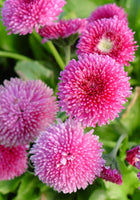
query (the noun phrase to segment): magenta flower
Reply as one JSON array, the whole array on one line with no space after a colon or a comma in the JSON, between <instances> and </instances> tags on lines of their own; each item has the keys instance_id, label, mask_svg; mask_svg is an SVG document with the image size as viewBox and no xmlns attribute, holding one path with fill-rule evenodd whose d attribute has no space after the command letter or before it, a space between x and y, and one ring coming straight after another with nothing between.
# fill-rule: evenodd
<instances>
[{"instance_id":1,"label":"magenta flower","mask_svg":"<svg viewBox=\"0 0 140 200\"><path fill-rule=\"evenodd\" d=\"M28 143L32 141L39 135L39 131L45 127L51 124L55 119L56 112L58 111L58 107L56 103L56 98L52 96L53 90L46 86L42 81L38 80L34 81L34 80L23 81L17 78L13 78L9 81L4 81L4 86L1 86L0 99L0 144L7 146L12 146L20 144L22 145Z\"/></svg>"},{"instance_id":2,"label":"magenta flower","mask_svg":"<svg viewBox=\"0 0 140 200\"><path fill-rule=\"evenodd\" d=\"M109 167L104 166L102 169L100 176L100 178L105 179L107 181L111 181L109 182L115 183L119 185L123 184L122 183L122 175L117 171L119 170L113 169L112 169Z\"/></svg>"},{"instance_id":3,"label":"magenta flower","mask_svg":"<svg viewBox=\"0 0 140 200\"><path fill-rule=\"evenodd\" d=\"M126 160L128 163L134 166L139 169L140 169L140 146L137 146L127 151ZM140 172L138 172L137 176L139 179L140 181ZM140 190L140 187L139 188Z\"/></svg>"},{"instance_id":4,"label":"magenta flower","mask_svg":"<svg viewBox=\"0 0 140 200\"><path fill-rule=\"evenodd\" d=\"M82 122L84 127L91 126L95 127L96 123L100 126L103 124L109 123L109 119L113 121L115 117L118 117L118 113L125 107L121 106L127 101L125 97L129 97L131 93L130 90L130 85L128 80L131 79L127 75L122 66L113 59L108 56L101 55L95 54L90 54L88 55L86 54L81 57L79 55L79 60L77 61L73 59L69 63L66 67L64 71L60 73L61 77L58 89L59 90L58 95L60 100L58 104L62 107L62 111L66 111L67 115L70 115L72 119L74 117L76 121Z\"/></svg>"},{"instance_id":5,"label":"magenta flower","mask_svg":"<svg viewBox=\"0 0 140 200\"><path fill-rule=\"evenodd\" d=\"M110 19L104 19L98 20L93 23L89 23L86 28L86 29L82 34L79 41L78 46L77 44L78 49L77 53L80 55L92 53L96 53L106 55L108 55L113 58L118 62L122 64L129 65L128 61L132 62L134 58L134 54L137 47L137 46L133 44L137 43L134 40L134 34L130 28L129 30L129 28L123 20L119 20L116 18Z\"/></svg>"},{"instance_id":6,"label":"magenta flower","mask_svg":"<svg viewBox=\"0 0 140 200\"><path fill-rule=\"evenodd\" d=\"M86 19L82 19L78 18L76 19L72 19L65 21L67 20L61 20L58 22L51 25L47 25L43 27L39 30L39 34L44 37L45 37L43 41L47 41L49 39L58 39L60 37L64 38L68 37L73 34L79 33L80 34L84 29L85 31L85 27L87 23Z\"/></svg>"},{"instance_id":7,"label":"magenta flower","mask_svg":"<svg viewBox=\"0 0 140 200\"><path fill-rule=\"evenodd\" d=\"M47 128L40 136L37 140L35 145L33 147L30 152L32 154L31 159L33 161L35 168L35 174L38 175L40 180L49 185L59 192L69 193L74 192L81 188L85 189L88 184L92 184L96 177L99 176L101 171L104 164L104 161L102 157L102 150L101 148L102 144L98 142L98 136L92 134L93 130L85 134L83 129L80 125L75 122L71 120L67 120L64 124L60 120L57 125L55 124Z\"/></svg>"},{"instance_id":8,"label":"magenta flower","mask_svg":"<svg viewBox=\"0 0 140 200\"><path fill-rule=\"evenodd\" d=\"M57 16L62 12L62 7L66 4L65 0L6 0L2 9L2 16L4 24L7 28L8 31L10 31L9 34L13 33L15 34L19 33L20 35L24 35L28 33L32 33L34 27L38 33L38 29L42 26L53 23L52 22L52 21L57 20Z\"/></svg>"},{"instance_id":9,"label":"magenta flower","mask_svg":"<svg viewBox=\"0 0 140 200\"><path fill-rule=\"evenodd\" d=\"M12 179L16 176L20 176L23 172L24 173L27 167L27 151L26 153L27 147L19 145L16 147L6 147L2 145L0 145L0 180L7 180Z\"/></svg>"},{"instance_id":10,"label":"magenta flower","mask_svg":"<svg viewBox=\"0 0 140 200\"><path fill-rule=\"evenodd\" d=\"M140 156L140 146L137 146L127 151L126 160L128 163L136 167L138 167L136 165L137 163L140 159L140 158L137 157Z\"/></svg>"},{"instance_id":11,"label":"magenta flower","mask_svg":"<svg viewBox=\"0 0 140 200\"><path fill-rule=\"evenodd\" d=\"M116 17L120 20L124 20L127 24L128 23L127 18L127 14L125 13L123 8L119 7L114 3L112 4L108 4L101 6L97 8L96 9L96 10L92 12L90 16L89 16L87 20L89 21L87 22L91 22L90 23L95 21L99 19L107 18L111 18Z\"/></svg>"}]
</instances>

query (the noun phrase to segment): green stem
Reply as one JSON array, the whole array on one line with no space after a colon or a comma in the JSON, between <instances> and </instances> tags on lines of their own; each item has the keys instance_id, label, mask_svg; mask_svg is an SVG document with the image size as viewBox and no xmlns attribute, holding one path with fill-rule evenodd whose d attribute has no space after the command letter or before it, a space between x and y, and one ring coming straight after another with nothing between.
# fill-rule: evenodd
<instances>
[{"instance_id":1,"label":"green stem","mask_svg":"<svg viewBox=\"0 0 140 200\"><path fill-rule=\"evenodd\" d=\"M51 51L54 57L58 64L62 71L63 70L64 70L65 65L63 61L55 47L51 41L49 41L45 44L47 44Z\"/></svg>"},{"instance_id":2,"label":"green stem","mask_svg":"<svg viewBox=\"0 0 140 200\"><path fill-rule=\"evenodd\" d=\"M19 60L28 60L30 61L33 60L25 56L15 53L4 51L0 51L0 56L5 57L11 58Z\"/></svg>"},{"instance_id":3,"label":"green stem","mask_svg":"<svg viewBox=\"0 0 140 200\"><path fill-rule=\"evenodd\" d=\"M71 46L69 45L65 47L65 59L66 65L69 63L70 59L71 50Z\"/></svg>"},{"instance_id":4,"label":"green stem","mask_svg":"<svg viewBox=\"0 0 140 200\"><path fill-rule=\"evenodd\" d=\"M111 154L113 158L116 158L117 153L122 142L125 138L127 135L126 134L122 134L117 142L116 146L114 148L111 152L110 154Z\"/></svg>"},{"instance_id":5,"label":"green stem","mask_svg":"<svg viewBox=\"0 0 140 200\"><path fill-rule=\"evenodd\" d=\"M109 147L114 148L116 144L116 142L111 141L101 140L101 144L102 142L104 146L108 146Z\"/></svg>"},{"instance_id":6,"label":"green stem","mask_svg":"<svg viewBox=\"0 0 140 200\"><path fill-rule=\"evenodd\" d=\"M50 51L51 51L52 54L58 64L62 71L63 70L64 70L65 65L60 55L55 47L51 41L49 41L45 43L43 44L42 44L45 49L47 52ZM39 34L38 34L35 32L33 32L33 34L36 39L40 44L42 40L42 39Z\"/></svg>"}]
</instances>

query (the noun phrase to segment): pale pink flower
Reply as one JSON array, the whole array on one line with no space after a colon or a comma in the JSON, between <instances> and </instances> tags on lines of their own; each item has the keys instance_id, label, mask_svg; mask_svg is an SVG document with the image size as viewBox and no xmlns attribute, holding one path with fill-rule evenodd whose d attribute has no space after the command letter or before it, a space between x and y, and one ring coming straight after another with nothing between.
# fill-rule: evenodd
<instances>
[{"instance_id":1,"label":"pale pink flower","mask_svg":"<svg viewBox=\"0 0 140 200\"><path fill-rule=\"evenodd\" d=\"M133 44L137 43L134 40L134 34L130 28L129 30L129 28L123 20L119 20L116 18L110 19L104 19L98 20L93 23L89 23L87 26L85 31L80 35L80 39L78 45L77 44L78 51L76 52L80 55L92 53L96 53L104 55L108 55L113 58L118 62L122 64L129 65L129 61L130 62L134 60L134 54L137 47L137 46Z\"/></svg>"},{"instance_id":2,"label":"pale pink flower","mask_svg":"<svg viewBox=\"0 0 140 200\"><path fill-rule=\"evenodd\" d=\"M127 77L127 72L124 71L123 66L116 62L115 60L108 56L95 54L86 54L82 56L79 56L79 60L77 61L73 59L69 63L65 68L65 70L60 73L61 77L60 78L61 82L59 84L58 91L59 89L58 96L60 100L59 103L62 111L66 111L67 115L70 115L72 119L74 117L76 121L82 122L84 127L91 126L95 127L96 123L100 126L103 124L109 123L109 119L114 121L114 118L119 116L118 113L124 108L123 104L127 101L125 97L129 97L131 93L130 89L129 77Z\"/></svg>"},{"instance_id":3,"label":"pale pink flower","mask_svg":"<svg viewBox=\"0 0 140 200\"><path fill-rule=\"evenodd\" d=\"M30 152L32 154L31 159L34 164L35 168L35 175L38 175L40 180L45 183L59 192L69 193L74 192L81 188L85 189L88 185L93 183L97 176L99 176L101 171L104 164L104 160L101 156L103 151L101 148L102 144L98 140L98 136L92 134L93 130L85 134L83 129L80 124L75 122L71 120L67 120L64 124L60 120L57 125L55 124L49 127L44 131L42 133L37 140L35 145L33 147Z\"/></svg>"},{"instance_id":4,"label":"pale pink flower","mask_svg":"<svg viewBox=\"0 0 140 200\"><path fill-rule=\"evenodd\" d=\"M102 178L106 180L107 181L111 181L109 182L115 183L119 185L123 184L122 183L122 176L118 171L117 169L112 169L109 167L104 166L102 169L100 176L100 178Z\"/></svg>"},{"instance_id":5,"label":"pale pink flower","mask_svg":"<svg viewBox=\"0 0 140 200\"><path fill-rule=\"evenodd\" d=\"M19 145L16 147L6 147L2 145L0 145L0 180L7 180L12 179L17 176L19 176L23 173L24 173L27 167L27 151L26 153L27 147Z\"/></svg>"},{"instance_id":6,"label":"pale pink flower","mask_svg":"<svg viewBox=\"0 0 140 200\"><path fill-rule=\"evenodd\" d=\"M17 78L11 78L11 81L4 81L4 86L1 86L0 95L0 144L7 146L11 146L20 144L24 144L28 143L32 141L39 135L39 131L45 127L50 125L55 119L56 112L58 111L58 107L56 103L56 99L53 95L53 90L46 86L42 81L38 80L34 81L34 80L23 81Z\"/></svg>"},{"instance_id":7,"label":"pale pink flower","mask_svg":"<svg viewBox=\"0 0 140 200\"><path fill-rule=\"evenodd\" d=\"M65 5L66 1L64 0L6 0L2 9L2 16L4 24L7 28L8 31L10 31L9 34L13 33L15 34L19 33L20 35L24 35L28 33L32 33L34 27L38 33L38 29L42 26L46 25L47 24L51 24L52 22L53 21L58 19L58 15L62 12L62 7Z\"/></svg>"},{"instance_id":8,"label":"pale pink flower","mask_svg":"<svg viewBox=\"0 0 140 200\"><path fill-rule=\"evenodd\" d=\"M50 39L58 39L59 37L64 38L66 38L73 34L79 33L79 34L84 30L85 30L86 25L87 23L86 19L82 19L78 18L76 19L64 20L60 20L60 21L51 25L47 25L43 27L39 30L39 34L44 37L43 42L44 42Z\"/></svg>"},{"instance_id":9,"label":"pale pink flower","mask_svg":"<svg viewBox=\"0 0 140 200\"><path fill-rule=\"evenodd\" d=\"M127 24L128 23L127 19L127 15L124 10L124 9L118 6L114 3L112 4L106 4L102 6L96 8L96 10L92 12L90 16L89 16L87 20L89 21L87 22L91 22L90 23L95 21L99 19L107 18L111 18L116 17L120 20L124 20Z\"/></svg>"}]
</instances>

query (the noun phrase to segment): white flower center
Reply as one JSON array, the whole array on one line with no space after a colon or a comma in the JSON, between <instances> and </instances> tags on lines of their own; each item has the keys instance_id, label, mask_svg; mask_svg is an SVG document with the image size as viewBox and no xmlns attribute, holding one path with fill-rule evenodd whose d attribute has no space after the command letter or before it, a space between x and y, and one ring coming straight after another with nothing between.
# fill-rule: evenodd
<instances>
[{"instance_id":1,"label":"white flower center","mask_svg":"<svg viewBox=\"0 0 140 200\"><path fill-rule=\"evenodd\" d=\"M110 39L103 37L99 42L97 46L97 47L101 52L105 53L109 53L113 46L113 43Z\"/></svg>"},{"instance_id":2,"label":"white flower center","mask_svg":"<svg viewBox=\"0 0 140 200\"><path fill-rule=\"evenodd\" d=\"M70 161L74 160L74 157L70 154L68 154L64 152L63 151L61 156L63 157L61 157L60 162L61 163L57 164L57 167L60 167L62 165L66 165L68 160L72 160Z\"/></svg>"}]
</instances>

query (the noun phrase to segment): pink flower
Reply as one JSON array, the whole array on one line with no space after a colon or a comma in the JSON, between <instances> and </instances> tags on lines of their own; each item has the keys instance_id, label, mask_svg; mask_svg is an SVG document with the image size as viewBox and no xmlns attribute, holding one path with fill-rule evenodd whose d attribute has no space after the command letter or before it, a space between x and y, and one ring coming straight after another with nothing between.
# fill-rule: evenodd
<instances>
[{"instance_id":1,"label":"pink flower","mask_svg":"<svg viewBox=\"0 0 140 200\"><path fill-rule=\"evenodd\" d=\"M128 163L134 166L139 169L140 169L140 146L137 146L127 151L126 160ZM139 179L140 181L140 172L138 172L137 176ZM140 190L140 187L139 188Z\"/></svg>"},{"instance_id":2,"label":"pink flower","mask_svg":"<svg viewBox=\"0 0 140 200\"><path fill-rule=\"evenodd\" d=\"M25 146L21 146L19 145L16 147L6 147L2 145L0 145L0 180L7 180L12 179L16 176L20 176L23 172L24 173L27 167L27 151L26 153L27 148Z\"/></svg>"},{"instance_id":3,"label":"pink flower","mask_svg":"<svg viewBox=\"0 0 140 200\"><path fill-rule=\"evenodd\" d=\"M47 128L39 137L30 152L32 154L31 159L33 161L35 168L35 174L38 175L40 180L45 183L59 192L69 193L74 192L81 188L85 189L88 184L92 184L96 177L99 176L103 165L104 165L104 161L102 157L102 150L101 148L102 144L98 142L98 136L92 134L93 130L85 134L83 128L78 124L71 120L67 120L64 124L60 120L57 125L55 124Z\"/></svg>"},{"instance_id":4,"label":"pink flower","mask_svg":"<svg viewBox=\"0 0 140 200\"><path fill-rule=\"evenodd\" d=\"M102 169L100 176L100 178L102 178L106 180L107 181L109 181L117 184L120 185L122 184L122 175L115 169L113 169L113 170L109 167L104 166Z\"/></svg>"},{"instance_id":5,"label":"pink flower","mask_svg":"<svg viewBox=\"0 0 140 200\"><path fill-rule=\"evenodd\" d=\"M58 39L60 37L64 38L68 37L73 34L79 33L79 34L84 30L87 23L86 19L82 19L78 18L79 19L72 19L65 21L67 20L61 20L58 22L51 25L47 25L43 27L39 30L39 34L44 37L43 41L47 41L49 39Z\"/></svg>"},{"instance_id":6,"label":"pink flower","mask_svg":"<svg viewBox=\"0 0 140 200\"><path fill-rule=\"evenodd\" d=\"M2 9L2 16L4 24L7 28L7 30L10 30L9 34L13 33L15 34L19 33L20 35L24 35L28 33L32 33L34 27L38 33L38 29L42 26L53 23L52 22L52 21L57 20L57 16L62 12L62 7L66 4L65 0L6 0Z\"/></svg>"},{"instance_id":7,"label":"pink flower","mask_svg":"<svg viewBox=\"0 0 140 200\"><path fill-rule=\"evenodd\" d=\"M4 86L1 86L0 99L0 144L7 146L11 146L20 144L22 145L28 143L32 141L39 135L39 131L45 127L51 124L55 119L56 112L58 111L58 107L55 101L56 97L52 96L53 90L46 86L42 81L38 80L34 81L34 80L23 81L17 78L13 78L9 81L4 81Z\"/></svg>"},{"instance_id":8,"label":"pink flower","mask_svg":"<svg viewBox=\"0 0 140 200\"><path fill-rule=\"evenodd\" d=\"M126 160L128 163L136 167L138 167L136 165L137 163L140 159L140 158L137 157L140 156L140 146L137 146L127 151Z\"/></svg>"},{"instance_id":9,"label":"pink flower","mask_svg":"<svg viewBox=\"0 0 140 200\"><path fill-rule=\"evenodd\" d=\"M127 14L125 13L123 8L119 7L114 3L112 4L108 4L101 6L97 8L96 9L96 10L92 12L88 19L87 19L90 23L95 21L99 19L107 18L111 18L116 17L120 20L124 20L127 24L128 23L127 20Z\"/></svg>"},{"instance_id":10,"label":"pink flower","mask_svg":"<svg viewBox=\"0 0 140 200\"><path fill-rule=\"evenodd\" d=\"M125 98L130 96L131 92L130 91L129 77L127 77L127 72L124 72L123 66L122 66L113 59L108 56L95 54L86 54L81 57L80 55L78 61L74 60L74 59L70 61L68 65L66 66L64 71L60 73L61 77L58 89L59 90L58 95L60 100L58 104L62 107L61 110L64 111L73 118L74 117L76 121L82 122L84 127L91 126L95 127L96 123L100 126L103 124L109 123L109 119L113 121L115 117L118 117L118 113L125 107L121 106L127 101Z\"/></svg>"},{"instance_id":11,"label":"pink flower","mask_svg":"<svg viewBox=\"0 0 140 200\"><path fill-rule=\"evenodd\" d=\"M130 28L129 30L129 28L123 20L119 20L116 18L110 19L104 19L98 20L93 23L89 23L86 28L86 29L82 34L79 41L78 46L77 44L78 49L77 53L80 55L92 53L96 53L106 55L108 55L113 58L118 62L122 64L129 65L128 61L133 61L134 57L135 49L136 51L137 46L133 45L137 42L134 41L134 34Z\"/></svg>"}]
</instances>

